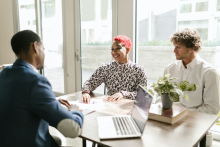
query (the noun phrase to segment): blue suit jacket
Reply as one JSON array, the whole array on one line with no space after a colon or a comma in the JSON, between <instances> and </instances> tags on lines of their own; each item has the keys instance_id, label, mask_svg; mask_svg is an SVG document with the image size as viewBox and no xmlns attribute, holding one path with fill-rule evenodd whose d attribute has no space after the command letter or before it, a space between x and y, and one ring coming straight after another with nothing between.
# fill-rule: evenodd
<instances>
[{"instance_id":1,"label":"blue suit jacket","mask_svg":"<svg viewBox=\"0 0 220 147\"><path fill-rule=\"evenodd\" d=\"M31 147L51 147L51 137L48 130L48 124L56 128L60 121L67 118L71 119L75 121L82 127L83 117L82 113L77 111L68 111L64 108L61 105L56 99L49 82L46 78L39 74L35 72L29 63L18 58L13 65L9 67L4 68L0 73L0 127L1 125L0 134L0 146L9 146L16 147L14 146Z\"/></svg>"}]
</instances>

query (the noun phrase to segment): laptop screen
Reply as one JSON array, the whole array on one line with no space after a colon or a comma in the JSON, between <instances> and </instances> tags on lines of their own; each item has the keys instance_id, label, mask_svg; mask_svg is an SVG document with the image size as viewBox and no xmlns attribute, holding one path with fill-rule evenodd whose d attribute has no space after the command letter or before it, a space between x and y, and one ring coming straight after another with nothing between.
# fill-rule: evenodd
<instances>
[{"instance_id":1,"label":"laptop screen","mask_svg":"<svg viewBox=\"0 0 220 147\"><path fill-rule=\"evenodd\" d=\"M153 98L152 95L149 94L146 89L145 89L141 86L139 86L139 87L136 98L134 104L131 114L132 117L138 126L141 132L142 133L143 133L146 122L148 118L149 111L151 104Z\"/></svg>"}]
</instances>

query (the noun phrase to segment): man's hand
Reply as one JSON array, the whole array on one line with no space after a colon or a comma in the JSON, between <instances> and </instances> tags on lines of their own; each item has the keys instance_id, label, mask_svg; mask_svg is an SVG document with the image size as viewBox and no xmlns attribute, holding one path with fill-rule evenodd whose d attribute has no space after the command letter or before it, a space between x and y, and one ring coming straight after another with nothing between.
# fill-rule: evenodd
<instances>
[{"instance_id":1,"label":"man's hand","mask_svg":"<svg viewBox=\"0 0 220 147\"><path fill-rule=\"evenodd\" d=\"M114 95L108 97L107 100L107 101L112 102L121 100L123 97L122 93L118 92L119 93L115 93Z\"/></svg>"},{"instance_id":2,"label":"man's hand","mask_svg":"<svg viewBox=\"0 0 220 147\"><path fill-rule=\"evenodd\" d=\"M89 104L90 102L90 95L87 93L82 93L81 103L82 102Z\"/></svg>"},{"instance_id":3,"label":"man's hand","mask_svg":"<svg viewBox=\"0 0 220 147\"><path fill-rule=\"evenodd\" d=\"M70 105L68 101L63 99L58 99L60 103L64 105L68 108L70 107Z\"/></svg>"},{"instance_id":4,"label":"man's hand","mask_svg":"<svg viewBox=\"0 0 220 147\"><path fill-rule=\"evenodd\" d=\"M79 106L78 106L74 104L74 106L72 103L68 109L70 111L74 110L75 111L81 111L81 112L83 111L79 109Z\"/></svg>"}]
</instances>

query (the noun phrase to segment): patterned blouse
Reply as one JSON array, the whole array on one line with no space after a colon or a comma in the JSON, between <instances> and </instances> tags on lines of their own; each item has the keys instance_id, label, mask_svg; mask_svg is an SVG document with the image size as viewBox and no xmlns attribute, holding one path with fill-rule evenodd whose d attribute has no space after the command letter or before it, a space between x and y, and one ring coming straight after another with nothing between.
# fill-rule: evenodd
<instances>
[{"instance_id":1,"label":"patterned blouse","mask_svg":"<svg viewBox=\"0 0 220 147\"><path fill-rule=\"evenodd\" d=\"M138 87L139 85L146 86L147 86L147 77L145 71L143 67L137 64L130 61L124 64L122 64L117 61L113 61L105 63L96 70L90 78L90 79L85 82L82 88L83 93L84 92L88 92L89 93L94 90L100 85L104 83L107 88L107 93L108 95L112 95L118 92L121 92L124 98L131 99L135 99L137 94Z\"/></svg>"}]
</instances>

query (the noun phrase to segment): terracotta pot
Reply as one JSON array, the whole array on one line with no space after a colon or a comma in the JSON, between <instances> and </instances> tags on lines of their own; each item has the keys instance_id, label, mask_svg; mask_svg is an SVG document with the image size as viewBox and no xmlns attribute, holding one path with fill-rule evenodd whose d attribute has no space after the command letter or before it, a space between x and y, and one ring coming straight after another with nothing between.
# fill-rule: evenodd
<instances>
[{"instance_id":1,"label":"terracotta pot","mask_svg":"<svg viewBox=\"0 0 220 147\"><path fill-rule=\"evenodd\" d=\"M173 103L170 99L168 95L164 94L165 95L161 95L161 99L163 107L163 108L167 109L172 108Z\"/></svg>"}]
</instances>

